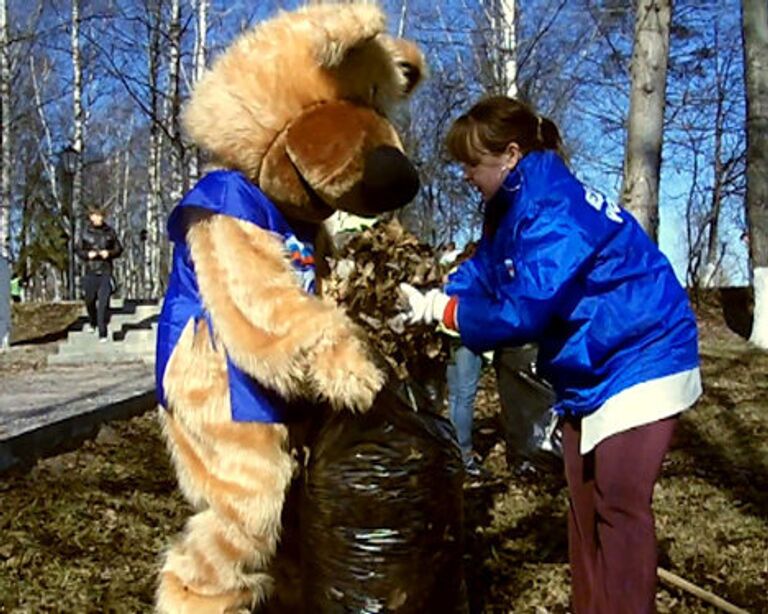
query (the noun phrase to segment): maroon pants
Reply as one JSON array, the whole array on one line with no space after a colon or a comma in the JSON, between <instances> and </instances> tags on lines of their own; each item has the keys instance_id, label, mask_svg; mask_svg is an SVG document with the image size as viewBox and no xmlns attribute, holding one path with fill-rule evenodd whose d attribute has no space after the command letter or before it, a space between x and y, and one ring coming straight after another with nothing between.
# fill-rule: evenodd
<instances>
[{"instance_id":1,"label":"maroon pants","mask_svg":"<svg viewBox=\"0 0 768 614\"><path fill-rule=\"evenodd\" d=\"M569 554L572 577L572 605L574 614L645 614L655 612L655 596L657 569L657 554L652 501L653 487L659 475L663 458L669 447L677 420L676 416L611 436L584 457L579 452L581 422L566 422L563 429L563 441L566 476L569 488L570 505L569 522Z\"/></svg>"}]
</instances>

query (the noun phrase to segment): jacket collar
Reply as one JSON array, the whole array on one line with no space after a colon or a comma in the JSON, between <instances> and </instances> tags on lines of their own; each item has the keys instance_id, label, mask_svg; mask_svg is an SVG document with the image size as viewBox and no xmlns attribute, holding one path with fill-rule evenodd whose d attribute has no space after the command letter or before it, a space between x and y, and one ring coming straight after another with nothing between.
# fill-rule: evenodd
<instances>
[{"instance_id":1,"label":"jacket collar","mask_svg":"<svg viewBox=\"0 0 768 614\"><path fill-rule=\"evenodd\" d=\"M553 151L530 151L508 174L498 191L485 205L484 235L492 236L500 226L502 221L512 207L519 207L521 200L519 196L524 192L528 193L538 185L547 186L551 185L551 175L557 173L558 165L565 166L558 154Z\"/></svg>"}]
</instances>

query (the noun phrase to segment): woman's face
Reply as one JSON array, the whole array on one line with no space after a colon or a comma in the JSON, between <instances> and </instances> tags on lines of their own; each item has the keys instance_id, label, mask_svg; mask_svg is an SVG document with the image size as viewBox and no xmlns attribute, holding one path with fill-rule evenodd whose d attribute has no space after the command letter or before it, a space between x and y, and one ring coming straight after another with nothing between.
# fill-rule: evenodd
<instances>
[{"instance_id":1,"label":"woman's face","mask_svg":"<svg viewBox=\"0 0 768 614\"><path fill-rule=\"evenodd\" d=\"M499 189L509 173L521 159L520 150L516 143L511 143L503 154L482 153L476 163L463 163L463 168L466 181L473 185L482 195L485 201L490 200Z\"/></svg>"}]
</instances>

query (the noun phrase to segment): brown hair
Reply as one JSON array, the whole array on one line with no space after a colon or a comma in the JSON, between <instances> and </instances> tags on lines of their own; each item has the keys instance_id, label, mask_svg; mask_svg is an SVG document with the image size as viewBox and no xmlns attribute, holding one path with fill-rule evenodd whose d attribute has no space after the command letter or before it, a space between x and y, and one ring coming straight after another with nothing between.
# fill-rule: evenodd
<instances>
[{"instance_id":1,"label":"brown hair","mask_svg":"<svg viewBox=\"0 0 768 614\"><path fill-rule=\"evenodd\" d=\"M92 215L97 214L104 218L106 217L106 208L98 205L91 205L87 207L87 215Z\"/></svg>"},{"instance_id":2,"label":"brown hair","mask_svg":"<svg viewBox=\"0 0 768 614\"><path fill-rule=\"evenodd\" d=\"M540 150L553 150L565 159L566 158L559 130L553 121L537 114L526 104L518 100L504 96L491 96L481 100L453 123L446 137L446 146L451 156L459 162L471 164L476 164L481 154L486 153L497 155L504 153L511 142L517 143L523 156L531 151Z\"/></svg>"}]
</instances>

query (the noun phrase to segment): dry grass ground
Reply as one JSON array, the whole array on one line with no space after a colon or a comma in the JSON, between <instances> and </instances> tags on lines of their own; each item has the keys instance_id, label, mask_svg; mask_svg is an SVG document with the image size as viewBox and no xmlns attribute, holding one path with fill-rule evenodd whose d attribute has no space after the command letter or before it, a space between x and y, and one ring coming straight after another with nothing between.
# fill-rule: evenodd
<instances>
[{"instance_id":1,"label":"dry grass ground","mask_svg":"<svg viewBox=\"0 0 768 614\"><path fill-rule=\"evenodd\" d=\"M181 528L188 511L175 486L154 415L147 415L105 427L97 440L85 444L79 450L40 462L28 475L0 477L0 612L144 612L150 609L158 556L168 537ZM701 311L702 349L706 394L695 410L685 415L655 495L662 566L754 613L768 611L768 354L756 351L719 323L717 314L705 308ZM556 482L534 486L515 482L506 471L501 435L496 423L496 401L490 372L478 399L476 443L495 479L466 492L467 526L466 567L473 612L533 612L538 614L567 612L568 580L565 525L566 493ZM661 586L658 596L659 612L715 612L714 608L673 588Z\"/></svg>"}]
</instances>

